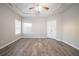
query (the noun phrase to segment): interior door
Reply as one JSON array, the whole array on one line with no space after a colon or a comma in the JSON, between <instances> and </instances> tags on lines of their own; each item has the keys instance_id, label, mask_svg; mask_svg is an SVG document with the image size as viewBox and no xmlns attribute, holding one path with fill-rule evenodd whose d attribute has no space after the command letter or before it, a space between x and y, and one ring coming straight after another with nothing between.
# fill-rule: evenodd
<instances>
[{"instance_id":1,"label":"interior door","mask_svg":"<svg viewBox=\"0 0 79 59\"><path fill-rule=\"evenodd\" d=\"M47 24L47 34L48 38L51 38L56 39L56 21L54 20L50 20L52 21L48 21Z\"/></svg>"}]
</instances>

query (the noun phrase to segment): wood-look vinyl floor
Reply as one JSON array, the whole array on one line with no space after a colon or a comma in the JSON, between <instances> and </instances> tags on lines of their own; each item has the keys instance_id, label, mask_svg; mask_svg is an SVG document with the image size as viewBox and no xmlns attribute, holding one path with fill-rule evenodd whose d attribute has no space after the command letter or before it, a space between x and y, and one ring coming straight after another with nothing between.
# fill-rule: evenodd
<instances>
[{"instance_id":1,"label":"wood-look vinyl floor","mask_svg":"<svg viewBox=\"0 0 79 59\"><path fill-rule=\"evenodd\" d=\"M29 38L27 39L21 39L15 42L4 48L0 50L0 55L3 56L79 56L79 51L72 47L62 42L54 40L55 39L51 39L39 38L32 38L34 39Z\"/></svg>"}]
</instances>

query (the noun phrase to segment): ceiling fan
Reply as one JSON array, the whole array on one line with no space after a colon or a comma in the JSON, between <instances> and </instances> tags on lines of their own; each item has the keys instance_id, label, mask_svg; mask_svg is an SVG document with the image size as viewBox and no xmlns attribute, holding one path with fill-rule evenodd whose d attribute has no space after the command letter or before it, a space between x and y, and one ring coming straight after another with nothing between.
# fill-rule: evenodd
<instances>
[{"instance_id":1,"label":"ceiling fan","mask_svg":"<svg viewBox=\"0 0 79 59\"><path fill-rule=\"evenodd\" d=\"M39 14L41 10L41 9L48 10L49 10L49 7L46 5L35 4L37 5L33 7L28 8L31 10L36 9L36 12L37 10Z\"/></svg>"}]
</instances>

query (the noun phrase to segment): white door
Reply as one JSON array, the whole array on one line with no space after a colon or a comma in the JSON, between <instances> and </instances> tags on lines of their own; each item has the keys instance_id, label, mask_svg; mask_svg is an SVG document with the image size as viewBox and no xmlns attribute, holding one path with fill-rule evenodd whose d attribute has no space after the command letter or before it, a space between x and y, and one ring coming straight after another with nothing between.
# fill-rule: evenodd
<instances>
[{"instance_id":1,"label":"white door","mask_svg":"<svg viewBox=\"0 0 79 59\"><path fill-rule=\"evenodd\" d=\"M47 34L48 38L51 38L56 39L56 21L54 20L50 21L48 21L47 26Z\"/></svg>"}]
</instances>

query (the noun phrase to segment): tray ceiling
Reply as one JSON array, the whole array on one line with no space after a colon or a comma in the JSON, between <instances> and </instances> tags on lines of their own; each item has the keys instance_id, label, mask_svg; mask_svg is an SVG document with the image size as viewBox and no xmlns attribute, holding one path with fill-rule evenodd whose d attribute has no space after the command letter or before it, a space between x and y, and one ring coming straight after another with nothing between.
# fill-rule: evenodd
<instances>
[{"instance_id":1,"label":"tray ceiling","mask_svg":"<svg viewBox=\"0 0 79 59\"><path fill-rule=\"evenodd\" d=\"M13 10L17 13L21 15L22 16L37 16L38 15L43 16L47 16L55 14L63 11L64 10L69 8L72 4L70 3L71 4L66 3L68 4L60 3L41 3L39 4L41 7L46 6L50 9L46 10L43 8L41 8L41 10L38 14L38 10L36 10L36 8L38 4L39 3L8 3L7 5ZM33 9L28 9L32 7L33 7L35 8Z\"/></svg>"}]
</instances>

